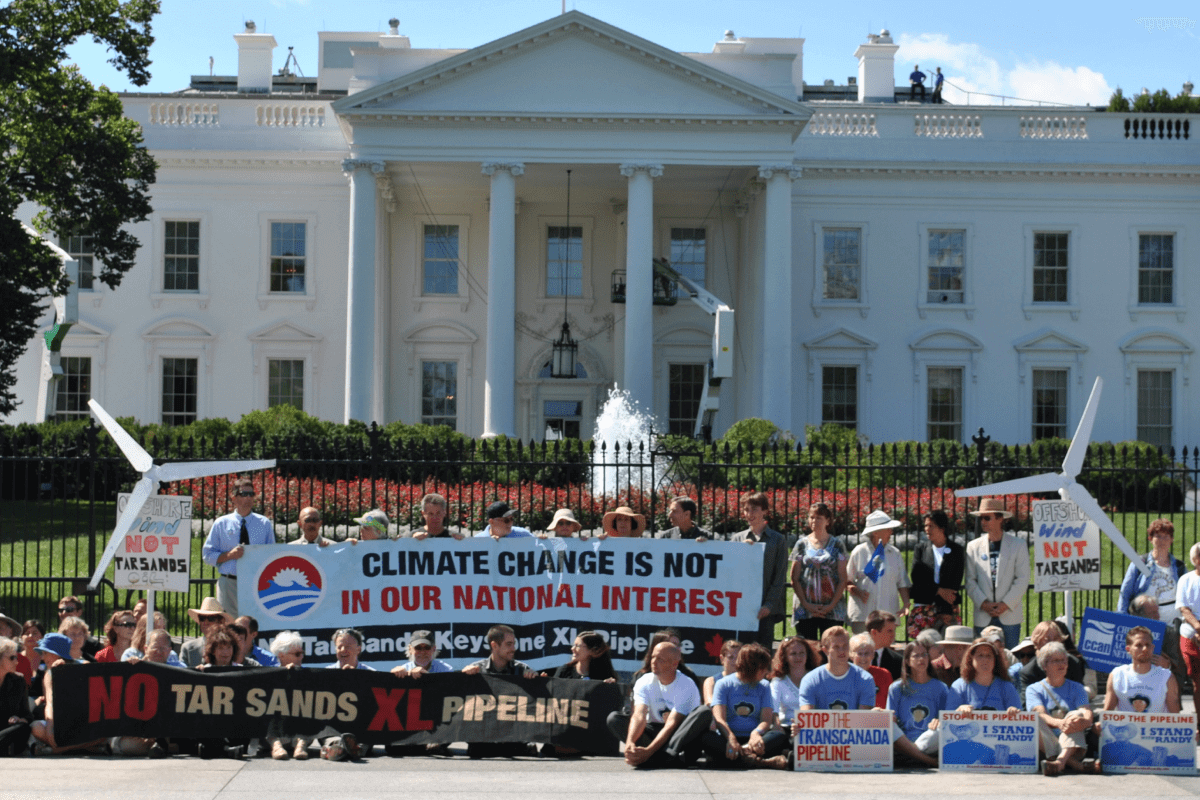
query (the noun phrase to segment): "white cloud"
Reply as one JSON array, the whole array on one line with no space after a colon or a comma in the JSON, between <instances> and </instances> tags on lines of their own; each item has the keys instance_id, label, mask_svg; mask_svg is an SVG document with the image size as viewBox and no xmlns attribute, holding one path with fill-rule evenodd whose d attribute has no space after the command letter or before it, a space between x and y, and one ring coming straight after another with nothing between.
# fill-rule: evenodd
<instances>
[{"instance_id":1,"label":"white cloud","mask_svg":"<svg viewBox=\"0 0 1200 800\"><path fill-rule=\"evenodd\" d=\"M897 39L900 49L897 54L898 74L906 76L913 64L922 64L922 71L931 74L939 65L946 76L946 85L943 94L947 102L958 104L999 104L1004 102L1000 96L1028 101L1045 101L1073 104L1106 104L1112 91L1103 75L1085 66L1070 68L1051 61L1029 61L1006 65L979 45L967 42L953 43L945 34L925 33L917 35L901 34Z\"/></svg>"}]
</instances>

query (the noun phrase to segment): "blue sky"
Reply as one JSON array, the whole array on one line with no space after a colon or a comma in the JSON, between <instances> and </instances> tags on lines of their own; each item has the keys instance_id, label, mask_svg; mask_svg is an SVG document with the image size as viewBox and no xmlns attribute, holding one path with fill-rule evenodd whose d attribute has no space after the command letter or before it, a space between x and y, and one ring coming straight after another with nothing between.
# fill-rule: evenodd
<instances>
[{"instance_id":1,"label":"blue sky","mask_svg":"<svg viewBox=\"0 0 1200 800\"><path fill-rule=\"evenodd\" d=\"M981 93L1073 104L1103 104L1118 85L1130 96L1145 87L1179 93L1184 82L1200 76L1200 8L1193 2L1149 3L1144 11L1110 1L1093 3L1035 2L982 3L804 2L797 0L567 0L566 8L578 10L670 48L687 52L708 52L728 28L741 37L805 37L804 80L813 85L830 78L841 84L858 70L853 50L871 33L887 26L901 48L897 56L897 83L903 83L914 62L927 71L940 64L950 84L974 92L971 102L1000 102ZM86 76L117 91L172 92L186 87L192 74L208 74L211 55L215 74L236 75L237 52L233 37L248 19L278 40L274 69L281 67L292 45L304 75L316 76L317 31L386 31L389 17L400 19L400 30L418 48L471 48L559 14L563 0L180 0L163 0L161 13L155 20L151 85L138 90L108 65L102 48L78 44L71 52ZM949 87L946 100L963 103L965 96Z\"/></svg>"}]
</instances>

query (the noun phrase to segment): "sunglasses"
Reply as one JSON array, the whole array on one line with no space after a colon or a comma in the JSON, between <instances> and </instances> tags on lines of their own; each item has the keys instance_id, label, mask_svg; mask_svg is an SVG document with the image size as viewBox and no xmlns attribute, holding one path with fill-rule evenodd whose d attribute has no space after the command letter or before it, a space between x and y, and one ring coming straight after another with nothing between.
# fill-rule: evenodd
<instances>
[{"instance_id":1,"label":"sunglasses","mask_svg":"<svg viewBox=\"0 0 1200 800\"><path fill-rule=\"evenodd\" d=\"M198 620L202 622L223 622L225 618L220 615L198 615Z\"/></svg>"},{"instance_id":2,"label":"sunglasses","mask_svg":"<svg viewBox=\"0 0 1200 800\"><path fill-rule=\"evenodd\" d=\"M233 493L235 497L252 497L256 496L256 492L249 490L244 490Z\"/></svg>"},{"instance_id":3,"label":"sunglasses","mask_svg":"<svg viewBox=\"0 0 1200 800\"><path fill-rule=\"evenodd\" d=\"M82 610L82 606L71 605L66 606L61 606L57 609L59 613L74 613L78 612Z\"/></svg>"},{"instance_id":4,"label":"sunglasses","mask_svg":"<svg viewBox=\"0 0 1200 800\"><path fill-rule=\"evenodd\" d=\"M127 621L125 622L118 622L114 623L114 627L127 628L137 628L137 621Z\"/></svg>"},{"instance_id":5,"label":"sunglasses","mask_svg":"<svg viewBox=\"0 0 1200 800\"><path fill-rule=\"evenodd\" d=\"M989 521L993 519L1002 519L1002 515L983 514L978 516L981 521Z\"/></svg>"},{"instance_id":6,"label":"sunglasses","mask_svg":"<svg viewBox=\"0 0 1200 800\"><path fill-rule=\"evenodd\" d=\"M414 645L413 648L416 651L429 651L433 649L430 645L420 644L418 645Z\"/></svg>"},{"instance_id":7,"label":"sunglasses","mask_svg":"<svg viewBox=\"0 0 1200 800\"><path fill-rule=\"evenodd\" d=\"M320 517L313 517L309 516L302 521L305 523L320 523L323 519Z\"/></svg>"}]
</instances>

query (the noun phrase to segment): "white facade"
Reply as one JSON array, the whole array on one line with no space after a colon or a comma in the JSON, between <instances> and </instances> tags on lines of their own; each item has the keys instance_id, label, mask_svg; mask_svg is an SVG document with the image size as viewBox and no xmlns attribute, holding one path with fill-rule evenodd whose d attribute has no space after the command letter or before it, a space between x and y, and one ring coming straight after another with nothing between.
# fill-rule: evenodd
<instances>
[{"instance_id":1,"label":"white facade","mask_svg":"<svg viewBox=\"0 0 1200 800\"><path fill-rule=\"evenodd\" d=\"M725 40L707 54L677 54L574 11L471 51L420 50L398 35L323 33L318 94L206 93L122 98L160 165L152 219L136 227L144 247L119 289L80 292L80 321L62 345L64 358L90 358L91 393L113 414L154 422L174 413L231 417L289 398L313 414L332 419L451 421L462 432L541 438L549 425L587 436L608 388L619 383L662 419L681 425L712 343L712 320L684 298L675 306L651 305L652 256L681 262L736 311L735 376L724 385L715 434L742 417L761 416L799 433L805 424L846 417L871 441L970 436L981 426L997 441L1016 443L1053 431L1069 436L1096 374L1107 380L1094 438L1192 444L1200 430L1189 366L1200 332L1188 304L1200 300L1195 251L1200 163L1187 115L1152 118L1172 137L1130 135L1126 116L1075 109L960 107L820 99L802 83L802 39ZM555 380L544 369L566 308L585 378ZM35 341L21 365L19 421L30 420L38 405L40 344ZM860 49L874 87L893 46L875 37ZM613 303L610 291L615 270L625 270L626 303ZM567 170L571 169L570 231L566 231Z\"/></svg>"}]
</instances>

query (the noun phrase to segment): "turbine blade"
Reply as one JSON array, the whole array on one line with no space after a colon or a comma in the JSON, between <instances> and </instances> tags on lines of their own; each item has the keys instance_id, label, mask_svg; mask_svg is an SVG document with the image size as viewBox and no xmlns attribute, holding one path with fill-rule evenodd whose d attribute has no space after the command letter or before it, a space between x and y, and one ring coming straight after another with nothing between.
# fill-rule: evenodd
<instances>
[{"instance_id":1,"label":"turbine blade","mask_svg":"<svg viewBox=\"0 0 1200 800\"><path fill-rule=\"evenodd\" d=\"M1149 569L1142 558L1115 525L1093 497L1081 485L1075 484L1067 490L1070 500L1075 503L1086 516L1098 525L1114 544L1129 560L1133 564L1138 567L1147 578L1151 577Z\"/></svg>"},{"instance_id":2,"label":"turbine blade","mask_svg":"<svg viewBox=\"0 0 1200 800\"><path fill-rule=\"evenodd\" d=\"M146 473L153 465L153 459L94 399L89 399L88 405L134 468L138 473Z\"/></svg>"},{"instance_id":3,"label":"turbine blade","mask_svg":"<svg viewBox=\"0 0 1200 800\"><path fill-rule=\"evenodd\" d=\"M956 497L970 497L1011 494L1036 493L1057 491L1066 483L1059 473L1044 473L1039 475L1030 476L979 487L958 490L954 493Z\"/></svg>"},{"instance_id":4,"label":"turbine blade","mask_svg":"<svg viewBox=\"0 0 1200 800\"><path fill-rule=\"evenodd\" d=\"M102 579L122 539L133 526L137 519L143 506L154 490L154 481L149 478L143 478L135 486L129 501L119 518L113 533L99 560L95 571L89 583L89 589L94 590Z\"/></svg>"},{"instance_id":5,"label":"turbine blade","mask_svg":"<svg viewBox=\"0 0 1200 800\"><path fill-rule=\"evenodd\" d=\"M157 468L155 474L158 480L169 482L225 474L271 468L275 467L277 461L273 460L243 461L192 462L173 463L161 465Z\"/></svg>"},{"instance_id":6,"label":"turbine blade","mask_svg":"<svg viewBox=\"0 0 1200 800\"><path fill-rule=\"evenodd\" d=\"M1073 481L1077 477L1086 454L1103 386L1103 379L1098 376L1095 381L1085 409L1063 462L1063 474Z\"/></svg>"}]
</instances>

